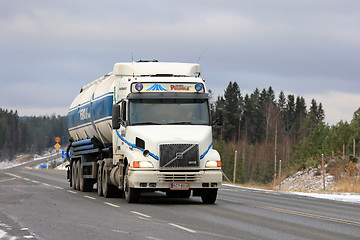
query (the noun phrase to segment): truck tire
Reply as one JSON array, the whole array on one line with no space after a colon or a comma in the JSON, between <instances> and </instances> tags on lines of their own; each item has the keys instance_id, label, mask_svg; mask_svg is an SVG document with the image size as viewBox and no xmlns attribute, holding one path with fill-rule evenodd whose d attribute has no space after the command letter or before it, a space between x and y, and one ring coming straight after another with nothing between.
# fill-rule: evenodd
<instances>
[{"instance_id":1,"label":"truck tire","mask_svg":"<svg viewBox=\"0 0 360 240\"><path fill-rule=\"evenodd\" d=\"M84 167L82 163L80 164L79 173L79 187L80 191L85 192L91 192L93 189L93 185L90 179L84 179L83 176L83 167Z\"/></svg>"},{"instance_id":2,"label":"truck tire","mask_svg":"<svg viewBox=\"0 0 360 240\"><path fill-rule=\"evenodd\" d=\"M105 169L103 166L102 175L102 189L103 195L105 198L109 198L114 197L116 188L112 185L111 184L109 180L109 176L106 174Z\"/></svg>"},{"instance_id":3,"label":"truck tire","mask_svg":"<svg viewBox=\"0 0 360 240\"><path fill-rule=\"evenodd\" d=\"M127 167L125 172L124 179L124 194L125 198L128 203L137 203L139 202L140 194L140 190L138 189L133 188L129 187L128 178L128 169Z\"/></svg>"},{"instance_id":4,"label":"truck tire","mask_svg":"<svg viewBox=\"0 0 360 240\"><path fill-rule=\"evenodd\" d=\"M201 194L202 202L205 204L214 204L216 200L217 196L217 193L218 189L204 189L202 193Z\"/></svg>"},{"instance_id":5,"label":"truck tire","mask_svg":"<svg viewBox=\"0 0 360 240\"><path fill-rule=\"evenodd\" d=\"M75 180L76 190L80 190L80 161L78 161L80 160L76 161L76 169L75 167L76 171L76 176Z\"/></svg>"},{"instance_id":6,"label":"truck tire","mask_svg":"<svg viewBox=\"0 0 360 240\"><path fill-rule=\"evenodd\" d=\"M166 196L169 198L190 198L191 192L191 190L167 190L166 192Z\"/></svg>"},{"instance_id":7,"label":"truck tire","mask_svg":"<svg viewBox=\"0 0 360 240\"><path fill-rule=\"evenodd\" d=\"M71 184L73 189L76 190L76 161L73 161L71 167Z\"/></svg>"},{"instance_id":8,"label":"truck tire","mask_svg":"<svg viewBox=\"0 0 360 240\"><path fill-rule=\"evenodd\" d=\"M102 166L100 163L98 167L97 178L97 191L99 196L103 196L102 187Z\"/></svg>"},{"instance_id":9,"label":"truck tire","mask_svg":"<svg viewBox=\"0 0 360 240\"><path fill-rule=\"evenodd\" d=\"M182 190L184 191L179 191L178 195L179 197L180 198L190 198L191 192L191 190Z\"/></svg>"}]
</instances>

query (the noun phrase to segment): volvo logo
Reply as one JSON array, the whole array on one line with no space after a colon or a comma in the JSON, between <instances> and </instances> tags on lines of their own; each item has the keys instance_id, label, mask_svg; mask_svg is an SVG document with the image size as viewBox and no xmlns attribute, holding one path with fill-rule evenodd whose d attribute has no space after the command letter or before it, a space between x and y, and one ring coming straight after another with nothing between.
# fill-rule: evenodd
<instances>
[{"instance_id":1,"label":"volvo logo","mask_svg":"<svg viewBox=\"0 0 360 240\"><path fill-rule=\"evenodd\" d=\"M176 158L179 159L183 159L183 153L176 153Z\"/></svg>"}]
</instances>

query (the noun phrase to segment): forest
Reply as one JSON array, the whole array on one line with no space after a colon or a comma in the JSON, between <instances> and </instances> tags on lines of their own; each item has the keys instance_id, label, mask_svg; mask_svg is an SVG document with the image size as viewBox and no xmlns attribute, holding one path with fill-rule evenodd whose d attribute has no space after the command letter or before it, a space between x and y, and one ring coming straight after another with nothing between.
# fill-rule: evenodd
<instances>
[{"instance_id":1,"label":"forest","mask_svg":"<svg viewBox=\"0 0 360 240\"><path fill-rule=\"evenodd\" d=\"M312 98L310 106L306 106L306 102L303 97L290 94L286 96L282 90L277 96L271 87L262 90L256 89L250 94L241 95L239 84L230 81L223 94L215 99L210 89L209 91L212 119L214 120L222 115L225 123L221 126L214 126L213 133L214 148L221 153L224 174L233 181L235 152L237 152L236 182L243 183L252 182L264 184L271 182L279 168L279 160L282 160L282 168L295 171L318 166L322 153L328 159L338 155L354 159L359 153L353 151L353 146L360 146L360 108L353 114L353 118L349 123L341 121L332 127L325 123L325 112L321 104ZM67 129L67 116L19 117L17 111L0 109L0 160L9 159L20 153L39 153L54 146L54 138L59 136L62 140L60 144L64 147L68 144L69 136Z\"/></svg>"},{"instance_id":2,"label":"forest","mask_svg":"<svg viewBox=\"0 0 360 240\"><path fill-rule=\"evenodd\" d=\"M213 135L214 141L214 148L218 150L222 158L224 174L233 181L234 171L235 151L237 151L236 177L235 181L241 183L253 182L262 184L271 182L279 168L279 160L282 160L282 168L288 171L295 171L318 166L322 153L327 159L345 155L357 161L354 155L359 154L353 151L353 145L357 146L360 142L360 107L354 114L350 123L341 121L332 127L325 123L325 112L321 103L317 103L315 99L310 100L312 104L308 107L303 96L286 95L281 91L277 97L271 87L262 90L256 89L250 94L241 95L240 86L235 82L230 82L224 92L223 96L218 96L211 104L212 119L217 119L222 111L224 122L223 126L215 126Z\"/></svg>"},{"instance_id":3,"label":"forest","mask_svg":"<svg viewBox=\"0 0 360 240\"><path fill-rule=\"evenodd\" d=\"M19 117L17 111L8 110L0 108L0 161L8 159L13 159L17 154L26 153L39 153L50 148L54 148L55 142L55 137L60 137L62 141L59 143L65 147L68 143L69 137L67 129L67 116L45 116L37 117L33 116L29 117Z\"/></svg>"}]
</instances>

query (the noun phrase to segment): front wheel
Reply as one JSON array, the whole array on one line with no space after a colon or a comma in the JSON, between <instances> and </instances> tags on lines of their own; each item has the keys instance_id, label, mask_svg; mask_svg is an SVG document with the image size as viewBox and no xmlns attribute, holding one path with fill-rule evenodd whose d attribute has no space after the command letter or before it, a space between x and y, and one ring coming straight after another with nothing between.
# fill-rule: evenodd
<instances>
[{"instance_id":1,"label":"front wheel","mask_svg":"<svg viewBox=\"0 0 360 240\"><path fill-rule=\"evenodd\" d=\"M124 192L125 198L128 203L137 203L139 201L140 195L140 190L138 189L132 188L129 186L128 177L128 169L127 167L124 177Z\"/></svg>"},{"instance_id":2,"label":"front wheel","mask_svg":"<svg viewBox=\"0 0 360 240\"><path fill-rule=\"evenodd\" d=\"M217 196L217 193L218 189L204 189L202 193L201 192L201 197L204 204L214 204L216 200Z\"/></svg>"}]
</instances>

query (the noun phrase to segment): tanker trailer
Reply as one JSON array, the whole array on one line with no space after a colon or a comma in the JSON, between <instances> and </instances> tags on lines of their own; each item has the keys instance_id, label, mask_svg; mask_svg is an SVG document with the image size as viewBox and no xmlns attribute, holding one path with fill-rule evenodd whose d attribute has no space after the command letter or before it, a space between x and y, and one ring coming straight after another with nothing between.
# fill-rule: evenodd
<instances>
[{"instance_id":1,"label":"tanker trailer","mask_svg":"<svg viewBox=\"0 0 360 240\"><path fill-rule=\"evenodd\" d=\"M161 191L171 198L175 197L188 198L192 195L201 197L203 203L215 203L218 189L222 182L221 162L219 153L213 148L212 135L212 122L210 116L209 101L204 79L200 78L200 64L180 63L169 63L153 61L140 61L128 63L116 63L112 72L82 87L80 92L70 106L68 116L68 126L71 139L66 153L72 150L67 177L72 188L82 191L92 191L95 183L99 196L110 197L117 195L125 197L128 202L133 203L138 202L142 192L153 191ZM214 122L222 124L221 117Z\"/></svg>"}]
</instances>

